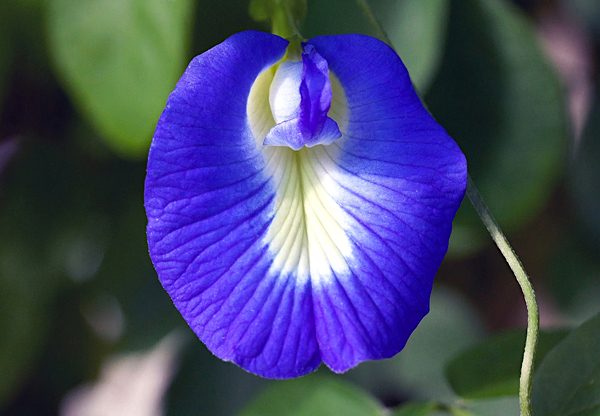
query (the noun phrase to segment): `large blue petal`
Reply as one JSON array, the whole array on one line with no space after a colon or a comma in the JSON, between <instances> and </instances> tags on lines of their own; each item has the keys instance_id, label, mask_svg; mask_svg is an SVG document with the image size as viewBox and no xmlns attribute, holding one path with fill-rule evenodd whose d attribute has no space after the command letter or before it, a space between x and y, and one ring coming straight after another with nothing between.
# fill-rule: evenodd
<instances>
[{"instance_id":1,"label":"large blue petal","mask_svg":"<svg viewBox=\"0 0 600 416\"><path fill-rule=\"evenodd\" d=\"M285 147L263 147L260 143L274 123L269 112L259 111L261 97L248 99L253 84L266 84L272 74L261 72L283 56L287 42L273 35L244 31L193 60L167 103L153 140L149 158L145 199L150 253L162 283L191 327L213 353L250 371L271 378L294 377L314 370L322 360L335 371L343 371L363 360L388 357L399 351L427 309L433 277L447 248L451 222L464 192L466 171L464 157L456 145L424 109L413 90L404 66L391 49L375 39L354 35L315 38L311 41L343 86L329 115L339 124L343 137L331 145L293 151ZM255 113L258 124L249 119L248 111Z\"/></svg>"},{"instance_id":2,"label":"large blue petal","mask_svg":"<svg viewBox=\"0 0 600 416\"><path fill-rule=\"evenodd\" d=\"M428 310L433 278L446 252L453 218L463 196L466 185L466 161L458 146L426 111L415 92L403 63L391 48L376 39L359 35L341 35L315 38L309 41L327 61L345 91L348 116L343 138L324 148L314 158L315 169L335 182L331 194L347 216L345 229L352 246L352 256L346 256L348 269L312 286L317 333L323 361L335 371L343 371L364 360L391 357L402 349L411 333Z\"/></svg>"},{"instance_id":3,"label":"large blue petal","mask_svg":"<svg viewBox=\"0 0 600 416\"><path fill-rule=\"evenodd\" d=\"M271 260L261 239L271 220L275 193L269 178L263 172L265 161L249 130L246 109L249 92L258 74L281 58L285 52L287 41L273 35L256 32L244 32L235 35L193 60L170 97L158 124L150 151L145 189L145 202L148 218L148 240L151 257L163 285L190 326L213 353L223 359L232 361L252 372L269 377L290 377L310 372L321 363L315 336L310 286L307 281L301 286L291 277L268 272Z\"/></svg>"}]
</instances>

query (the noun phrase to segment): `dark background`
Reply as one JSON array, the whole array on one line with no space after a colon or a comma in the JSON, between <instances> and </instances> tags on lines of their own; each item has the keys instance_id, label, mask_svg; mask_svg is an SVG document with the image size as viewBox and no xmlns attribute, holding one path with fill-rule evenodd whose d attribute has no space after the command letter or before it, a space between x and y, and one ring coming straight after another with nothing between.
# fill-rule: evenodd
<instances>
[{"instance_id":1,"label":"dark background","mask_svg":"<svg viewBox=\"0 0 600 416\"><path fill-rule=\"evenodd\" d=\"M151 415L154 408L176 415L236 413L270 384L212 356L185 325L160 286L147 254L143 192L146 153L156 120L167 95L189 59L236 32L251 28L269 30L248 17L246 1L175 0L166 7L164 0L8 0L0 4L0 352L0 413L9 415L84 414L114 414L111 405L130 415ZM432 113L459 143L468 157L471 174L532 276L540 302L542 324L545 328L574 326L600 310L600 93L597 86L600 43L600 3L596 0L516 1L484 0L372 1L377 15L412 74L413 80ZM369 391L384 404L394 405L409 399L452 399L454 394L443 377L445 363L459 351L499 331L526 325L525 309L516 282L466 201L456 220L449 253L437 277L430 313L399 356L386 362L362 364L343 378ZM378 34L353 1L312 0L303 35L352 32Z\"/></svg>"}]
</instances>

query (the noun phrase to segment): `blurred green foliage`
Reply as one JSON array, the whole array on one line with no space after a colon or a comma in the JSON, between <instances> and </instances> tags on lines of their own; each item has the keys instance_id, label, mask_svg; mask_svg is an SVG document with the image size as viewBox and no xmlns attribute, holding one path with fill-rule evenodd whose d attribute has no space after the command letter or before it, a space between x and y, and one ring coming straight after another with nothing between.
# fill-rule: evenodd
<instances>
[{"instance_id":1,"label":"blurred green foliage","mask_svg":"<svg viewBox=\"0 0 600 416\"><path fill-rule=\"evenodd\" d=\"M409 403L395 410L391 416L493 416L518 415L518 403L516 397L507 397L499 399L475 400L461 401L451 404L431 402L423 403Z\"/></svg>"},{"instance_id":2,"label":"blurred green foliage","mask_svg":"<svg viewBox=\"0 0 600 416\"><path fill-rule=\"evenodd\" d=\"M416 402L412 403L406 404L398 408L393 412L393 416L428 416L439 410L437 403L433 402Z\"/></svg>"},{"instance_id":3,"label":"blurred green foliage","mask_svg":"<svg viewBox=\"0 0 600 416\"><path fill-rule=\"evenodd\" d=\"M144 160L154 126L166 99L188 60L238 31L269 28L249 18L249 0L83 0L24 0L0 3L0 325L0 414L58 414L62 402L77 386L98 380L102 362L117 353L147 350L175 330L187 339L179 358L179 368L165 395L167 415L220 415L241 414L369 414L422 415L516 415L515 386L522 338L519 334L486 337L486 333L523 322L515 285L466 202L453 229L451 252L457 255L443 266L431 303L431 310L400 355L387 361L366 363L335 379L324 369L299 381L285 382L261 380L213 357L188 329L159 284L147 254L143 200ZM542 304L542 318L577 325L597 311L600 292L600 90L596 88L593 108L581 138L570 138L566 113L567 93L539 44L536 23L548 11L571 13L595 51L600 52L600 4L594 0L531 1L487 0L371 0L374 16L400 54L431 111L467 153L471 175L502 225L506 227L527 265L533 269ZM566 337L544 337L534 387L536 411L542 416L563 414L569 407L573 416L598 414L598 320L597 316ZM302 29L305 36L357 32L384 37L364 11L364 2L341 0L308 0L307 17ZM586 57L599 68L598 54Z\"/></svg>"},{"instance_id":4,"label":"blurred green foliage","mask_svg":"<svg viewBox=\"0 0 600 416\"><path fill-rule=\"evenodd\" d=\"M8 39L7 27L6 22L0 21L0 105L3 102L7 79L7 76L10 64L11 56L11 45L9 37ZM5 18L6 13L3 14L0 8L0 19L4 16ZM2 107L0 106L0 111L2 110Z\"/></svg>"},{"instance_id":5,"label":"blurred green foliage","mask_svg":"<svg viewBox=\"0 0 600 416\"><path fill-rule=\"evenodd\" d=\"M411 337L409 342L401 354L390 360L367 363L358 367L349 374L350 379L369 390L393 397L395 392L401 391L414 399L453 399L455 395L444 377L444 369L447 361L462 350L482 339L484 331L476 312L460 294L439 285L432 293L430 312L422 321Z\"/></svg>"},{"instance_id":6,"label":"blurred green foliage","mask_svg":"<svg viewBox=\"0 0 600 416\"><path fill-rule=\"evenodd\" d=\"M564 101L557 77L542 52L530 23L517 9L503 1L493 0L452 1L446 51L441 65L444 69L434 83L426 97L432 112L461 146L467 157L470 173L491 210L503 228L512 230L531 220L546 202L555 186L565 160L567 129ZM478 248L479 242L487 240L478 219L469 204L465 202L455 222L451 250L455 253L469 253Z\"/></svg>"},{"instance_id":7,"label":"blurred green foliage","mask_svg":"<svg viewBox=\"0 0 600 416\"><path fill-rule=\"evenodd\" d=\"M418 90L426 92L438 70L444 49L450 1L446 0L413 0L401 1L381 0L373 3L374 8L383 27L393 46L402 58L409 71L412 80Z\"/></svg>"},{"instance_id":8,"label":"blurred green foliage","mask_svg":"<svg viewBox=\"0 0 600 416\"><path fill-rule=\"evenodd\" d=\"M69 269L70 250L78 246L74 238L94 238L93 234L84 225L93 214L95 204L81 185L90 186L93 178L81 173L82 160L65 157L66 149L39 143L29 153L22 152L15 162L16 169L12 171L12 179L3 190L4 202L0 209L0 227L3 237L0 243L0 279L2 286L3 324L2 329L15 336L8 337L8 342L2 343L1 354L3 373L0 385L0 396L7 396L24 376L22 372L32 365L34 354L38 352L48 333L48 328L53 318L52 300L58 290L64 287ZM86 261L85 267L94 267Z\"/></svg>"},{"instance_id":9,"label":"blurred green foliage","mask_svg":"<svg viewBox=\"0 0 600 416\"><path fill-rule=\"evenodd\" d=\"M157 121L169 93L184 68L190 36L191 19L194 3L190 0L56 0L48 3L48 29L51 51L58 73L83 112L98 129L111 147L120 154L135 157L145 157L153 130L153 124Z\"/></svg>"},{"instance_id":10,"label":"blurred green foliage","mask_svg":"<svg viewBox=\"0 0 600 416\"><path fill-rule=\"evenodd\" d=\"M600 89L598 87L589 118L589 122L585 128L580 142L576 148L575 155L572 165L570 181L575 205L579 212L579 218L588 238L593 240L596 247L600 248L600 218L597 214L600 210L600 194L597 179L600 175ZM600 255L600 249L596 253Z\"/></svg>"},{"instance_id":11,"label":"blurred green foliage","mask_svg":"<svg viewBox=\"0 0 600 416\"><path fill-rule=\"evenodd\" d=\"M568 8L576 14L594 33L598 37L600 37L600 8L598 5L596 0L572 0L564 2L564 7Z\"/></svg>"},{"instance_id":12,"label":"blurred green foliage","mask_svg":"<svg viewBox=\"0 0 600 416\"><path fill-rule=\"evenodd\" d=\"M519 372L521 365L525 335L525 331L511 331L488 338L480 344L476 345L465 350L448 362L446 370L446 376L452 388L459 396L470 399L509 396L517 396L519 389ZM535 364L536 368L549 351L567 335L568 331L540 332L538 339L538 345L535 358Z\"/></svg>"},{"instance_id":13,"label":"blurred green foliage","mask_svg":"<svg viewBox=\"0 0 600 416\"><path fill-rule=\"evenodd\" d=\"M533 394L533 405L536 416L564 415L581 416L592 416L600 413L600 385L598 381L600 377L600 315L596 315L576 329L550 352L539 368L535 378Z\"/></svg>"},{"instance_id":14,"label":"blurred green foliage","mask_svg":"<svg viewBox=\"0 0 600 416\"><path fill-rule=\"evenodd\" d=\"M417 89L423 92L427 89L438 68L443 50L449 0L374 0L368 3L371 7L375 18L382 26L384 33L365 15L364 7L361 7L361 2L342 0L309 0L308 14L304 27L304 33L307 37L330 34L359 32L391 41L393 47L398 51L409 71Z\"/></svg>"},{"instance_id":15,"label":"blurred green foliage","mask_svg":"<svg viewBox=\"0 0 600 416\"><path fill-rule=\"evenodd\" d=\"M240 414L242 416L277 416L281 415L300 416L320 416L335 415L358 416L382 416L386 414L380 404L367 394L353 386L331 378L324 378L314 375L310 375L300 379L280 382L270 388Z\"/></svg>"}]
</instances>

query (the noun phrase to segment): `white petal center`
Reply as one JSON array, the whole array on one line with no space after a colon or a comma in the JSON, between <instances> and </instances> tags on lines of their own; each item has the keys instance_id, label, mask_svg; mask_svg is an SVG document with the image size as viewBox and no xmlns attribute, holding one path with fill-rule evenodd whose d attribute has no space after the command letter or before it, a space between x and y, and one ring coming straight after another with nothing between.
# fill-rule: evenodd
<instances>
[{"instance_id":1,"label":"white petal center","mask_svg":"<svg viewBox=\"0 0 600 416\"><path fill-rule=\"evenodd\" d=\"M297 117L301 101L300 86L302 79L303 63L300 61L285 61L280 64L276 71L270 86L269 93L269 103L273 117L276 123L287 121Z\"/></svg>"},{"instance_id":2,"label":"white petal center","mask_svg":"<svg viewBox=\"0 0 600 416\"><path fill-rule=\"evenodd\" d=\"M347 258L351 257L352 244L345 230L352 221L338 203L339 186L334 177L342 174L334 162L337 146L317 146L296 151L286 147L263 146L262 141L270 129L284 117L290 117L292 106L296 112L300 99L296 75L301 74L295 66L282 63L276 74L271 67L261 73L253 86L248 100L247 109L249 125L257 144L265 159L267 175L272 178L276 189L276 197L273 220L264 239L274 257L272 269L282 274L294 274L299 280L310 279L315 283L325 280L333 273L342 274L348 270ZM346 132L348 113L344 91L334 75L330 74L333 95L331 108L328 115L336 120L342 133Z\"/></svg>"}]
</instances>

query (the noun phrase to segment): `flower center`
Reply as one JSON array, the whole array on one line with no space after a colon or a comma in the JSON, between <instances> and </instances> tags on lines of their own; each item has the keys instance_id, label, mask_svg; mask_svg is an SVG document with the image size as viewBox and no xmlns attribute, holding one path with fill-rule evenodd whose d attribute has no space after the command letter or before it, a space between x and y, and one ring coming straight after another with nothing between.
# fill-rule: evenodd
<instances>
[{"instance_id":1,"label":"flower center","mask_svg":"<svg viewBox=\"0 0 600 416\"><path fill-rule=\"evenodd\" d=\"M284 61L279 66L276 71L269 89L269 103L274 120L278 124L298 117L301 103L300 87L302 80L303 61Z\"/></svg>"},{"instance_id":2,"label":"flower center","mask_svg":"<svg viewBox=\"0 0 600 416\"><path fill-rule=\"evenodd\" d=\"M285 125L288 121L307 116L306 111L302 114L303 102L307 94L302 92L302 82L307 83L303 61L289 59L266 69L257 77L251 89L247 103L247 115L250 132L255 139L257 148L264 157L265 171L276 189L275 214L266 239L274 254L273 267L279 267L284 274L296 273L299 280L311 278L315 284L326 278L332 269L341 274L348 268L342 255L349 252L351 244L342 232L344 227L340 223L346 216L329 194L335 181L329 173L334 171L331 160L339 150L336 146L315 146L319 144L328 144L341 137L348 127L348 108L345 91L334 73L327 71L320 72L328 77L316 77L325 92L310 97L324 97L326 112L317 111L317 115L335 124L337 134L333 140L323 141L325 127L315 134L316 140L302 141L312 135L303 132L297 123L287 136L283 136L281 144L268 143L268 137L272 138L279 126ZM314 100L318 108L322 102Z\"/></svg>"},{"instance_id":3,"label":"flower center","mask_svg":"<svg viewBox=\"0 0 600 416\"><path fill-rule=\"evenodd\" d=\"M279 64L269 88L269 105L275 124L266 135L263 145L274 146L286 146L296 150L306 147L329 144L338 139L342 136L338 124L328 116L332 101L332 89L327 61L309 44L304 44L302 49L301 60L287 60Z\"/></svg>"}]
</instances>

